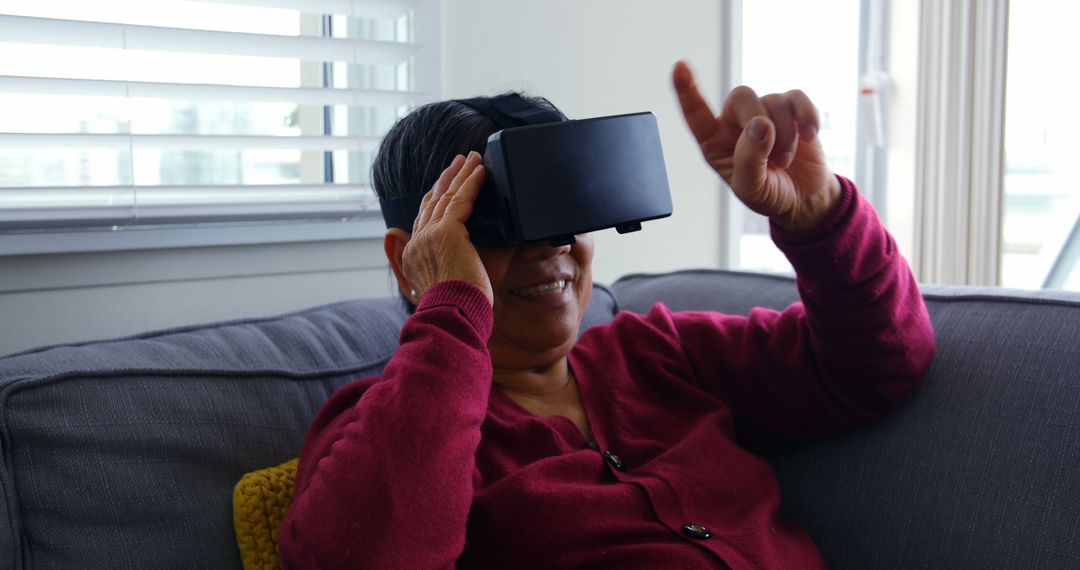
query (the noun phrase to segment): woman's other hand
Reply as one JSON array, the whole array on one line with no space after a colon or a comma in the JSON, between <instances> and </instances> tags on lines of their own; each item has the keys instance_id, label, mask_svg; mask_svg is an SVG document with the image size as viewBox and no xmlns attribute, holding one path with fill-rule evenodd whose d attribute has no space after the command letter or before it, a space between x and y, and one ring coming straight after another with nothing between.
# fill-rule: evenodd
<instances>
[{"instance_id":1,"label":"woman's other hand","mask_svg":"<svg viewBox=\"0 0 1080 570\"><path fill-rule=\"evenodd\" d=\"M728 95L720 115L715 117L698 88L692 72L685 62L678 61L673 71L673 81L687 124L700 145L704 158L720 174L741 201L754 211L767 216L789 232L813 228L834 208L841 194L839 182L826 165L824 152L817 136L820 124L816 108L803 92L796 90L759 97L750 87L738 86Z\"/></svg>"},{"instance_id":2,"label":"woman's other hand","mask_svg":"<svg viewBox=\"0 0 1080 570\"><path fill-rule=\"evenodd\" d=\"M460 280L476 285L485 293L489 302L493 302L493 291L488 277L475 246L470 242L466 224L484 181L485 171L479 153L471 152L467 157L457 156L443 172L431 190L423 197L411 236L402 253L402 270L416 292L414 301L437 282L452 280Z\"/></svg>"}]
</instances>

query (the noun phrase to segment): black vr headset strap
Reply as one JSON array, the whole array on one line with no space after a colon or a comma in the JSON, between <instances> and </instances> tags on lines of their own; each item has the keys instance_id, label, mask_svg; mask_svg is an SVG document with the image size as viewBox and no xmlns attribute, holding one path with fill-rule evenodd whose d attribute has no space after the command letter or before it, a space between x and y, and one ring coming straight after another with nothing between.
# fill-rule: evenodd
<instances>
[{"instance_id":1,"label":"black vr headset strap","mask_svg":"<svg viewBox=\"0 0 1080 570\"><path fill-rule=\"evenodd\" d=\"M398 228L410 233L412 232L415 220L419 212L421 202L423 198L424 194L417 194L417 195L394 199L386 200L380 200L380 206L387 228Z\"/></svg>"},{"instance_id":2,"label":"black vr headset strap","mask_svg":"<svg viewBox=\"0 0 1080 570\"><path fill-rule=\"evenodd\" d=\"M511 93L492 98L483 97L453 100L471 108L491 120L501 129L563 121L563 117L551 110L540 106L515 93Z\"/></svg>"},{"instance_id":3,"label":"black vr headset strap","mask_svg":"<svg viewBox=\"0 0 1080 570\"><path fill-rule=\"evenodd\" d=\"M515 93L490 98L483 97L453 100L469 107L493 121L501 129L554 122L559 122L565 120L559 114L549 109L539 106ZM423 193L412 196L387 200L380 200L380 205L387 228L399 228L411 233L415 219L418 214L423 195Z\"/></svg>"}]
</instances>

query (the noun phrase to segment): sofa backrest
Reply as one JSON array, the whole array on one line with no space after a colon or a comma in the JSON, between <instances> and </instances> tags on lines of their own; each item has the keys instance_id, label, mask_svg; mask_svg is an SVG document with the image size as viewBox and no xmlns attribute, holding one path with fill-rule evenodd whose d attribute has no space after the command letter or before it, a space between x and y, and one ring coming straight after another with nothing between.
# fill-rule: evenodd
<instances>
[{"instance_id":1,"label":"sofa backrest","mask_svg":"<svg viewBox=\"0 0 1080 570\"><path fill-rule=\"evenodd\" d=\"M924 383L898 412L880 423L835 439L779 452L770 457L780 479L785 513L809 531L832 569L951 569L1080 568L1080 294L1006 291L995 289L926 286L922 288L935 328L938 352ZM705 309L744 315L753 306L781 308L798 299L794 279L721 271L688 271L656 276L627 276L612 285L621 308L641 313L660 300L674 310Z\"/></svg>"},{"instance_id":2,"label":"sofa backrest","mask_svg":"<svg viewBox=\"0 0 1080 570\"><path fill-rule=\"evenodd\" d=\"M240 568L240 558L233 529L232 491L244 473L284 462L298 454L311 419L330 394L349 381L380 372L395 349L406 314L396 298L344 302L266 319L221 323L150 333L126 339L53 347L0 359L0 568ZM609 321L615 313L614 301L605 287L596 286L585 324Z\"/></svg>"},{"instance_id":3,"label":"sofa backrest","mask_svg":"<svg viewBox=\"0 0 1080 570\"><path fill-rule=\"evenodd\" d=\"M0 359L0 558L0 568L179 567L239 568L232 527L230 492L243 473L295 457L312 416L331 392L354 378L379 372L394 349L404 314L395 300L348 302L257 321L227 323L160 332L122 340L52 348ZM939 352L924 384L894 416L843 437L776 453L770 458L780 475L785 512L808 530L833 568L1080 568L1080 345L1080 295L957 288L924 287L936 331ZM688 271L662 275L625 277L613 285L619 308L642 312L659 300L673 309L708 309L743 315L754 305L781 308L798 298L793 279L722 271ZM616 307L606 289L598 286L586 322L609 321Z\"/></svg>"}]
</instances>

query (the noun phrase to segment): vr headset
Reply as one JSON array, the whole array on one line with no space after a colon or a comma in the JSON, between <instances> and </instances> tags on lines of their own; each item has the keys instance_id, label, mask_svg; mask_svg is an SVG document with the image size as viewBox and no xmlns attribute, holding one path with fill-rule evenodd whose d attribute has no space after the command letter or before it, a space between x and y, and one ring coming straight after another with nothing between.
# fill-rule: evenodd
<instances>
[{"instance_id":1,"label":"vr headset","mask_svg":"<svg viewBox=\"0 0 1080 570\"><path fill-rule=\"evenodd\" d=\"M672 204L657 124L652 112L567 121L553 111L538 106L516 94L498 97L457 100L487 116L502 129L489 137L482 161L487 170L486 181L466 226L472 242L479 247L494 248L544 240L555 246L574 243L575 235L613 227L620 233L640 230L642 222L672 215ZM411 231L423 194L380 202L387 226Z\"/></svg>"}]
</instances>

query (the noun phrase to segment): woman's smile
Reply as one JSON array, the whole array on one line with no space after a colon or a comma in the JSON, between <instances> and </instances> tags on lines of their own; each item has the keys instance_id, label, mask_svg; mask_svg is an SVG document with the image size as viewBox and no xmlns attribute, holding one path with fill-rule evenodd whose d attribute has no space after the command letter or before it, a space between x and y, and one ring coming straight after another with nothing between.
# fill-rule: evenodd
<instances>
[{"instance_id":1,"label":"woman's smile","mask_svg":"<svg viewBox=\"0 0 1080 570\"><path fill-rule=\"evenodd\" d=\"M575 292L572 279L561 279L516 290L510 291L510 300L515 304L521 304L532 307L548 309L554 309L566 306L574 302Z\"/></svg>"},{"instance_id":2,"label":"woman's smile","mask_svg":"<svg viewBox=\"0 0 1080 570\"><path fill-rule=\"evenodd\" d=\"M511 292L518 296L531 298L535 297L548 296L562 293L568 281L560 279L552 282L536 285Z\"/></svg>"}]
</instances>

